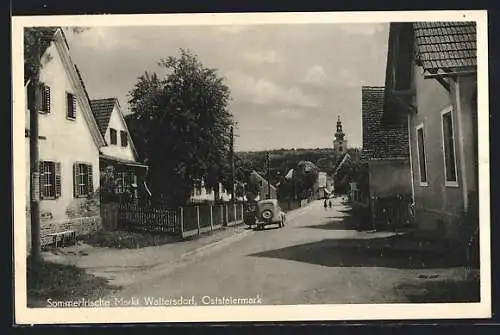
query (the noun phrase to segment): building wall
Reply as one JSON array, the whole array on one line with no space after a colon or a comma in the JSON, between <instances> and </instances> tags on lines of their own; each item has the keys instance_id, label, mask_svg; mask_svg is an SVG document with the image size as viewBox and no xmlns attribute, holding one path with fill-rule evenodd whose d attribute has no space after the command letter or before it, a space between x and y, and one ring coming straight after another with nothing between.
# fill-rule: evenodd
<instances>
[{"instance_id":1,"label":"building wall","mask_svg":"<svg viewBox=\"0 0 500 335\"><path fill-rule=\"evenodd\" d=\"M53 200L40 200L41 224L42 235L58 230L62 230L68 222L77 220L81 231L86 229L85 222L93 227L99 224L99 207L98 194L93 199L73 198L73 162L85 162L93 165L93 191L99 191L99 154L98 149L82 114L82 108L77 102L76 119L72 120L66 117L66 93L81 94L74 87L53 42L42 59L43 67L40 74L40 80L51 87L51 109L49 114L39 114L39 135L44 138L39 140L39 154L40 160L56 161L61 163L61 196ZM27 224L29 228L29 184L30 180L29 173L29 138L25 137L25 142L27 175L26 182L27 198L26 196ZM29 128L29 115L27 111L26 128ZM86 218L84 223L81 218Z\"/></svg>"},{"instance_id":2,"label":"building wall","mask_svg":"<svg viewBox=\"0 0 500 335\"><path fill-rule=\"evenodd\" d=\"M121 111L115 106L112 113L110 117L109 124L105 134L105 139L108 145L102 148L101 150L103 154L126 160L136 160L131 146L131 140L129 136L128 142L126 147L122 147L121 144L120 131L127 131L123 120L120 115ZM117 145L111 145L110 135L110 128L116 129L117 133Z\"/></svg>"},{"instance_id":3,"label":"building wall","mask_svg":"<svg viewBox=\"0 0 500 335\"><path fill-rule=\"evenodd\" d=\"M463 173L470 174L469 169L461 170L462 162L467 167L472 166L471 156L472 130L468 117L471 108L463 108L460 123L457 114L455 83L451 82L450 93L434 79L424 79L421 68L416 67L415 76L416 98L415 104L417 111L411 114L409 125L413 173L413 181L415 196L416 218L419 225L422 229L430 233L452 238L457 238L459 231L459 222L462 215L464 206ZM454 128L456 167L458 186L445 186L445 174L441 117L441 113L446 107L453 107L452 118ZM427 174L428 184L423 186L420 182L420 178L416 134L416 126L424 124L424 144L426 156ZM463 91L471 90L471 84L466 81L461 87ZM461 134L459 130L460 126L464 121L469 124ZM459 140L465 144L464 151L460 150ZM463 158L461 152L466 153ZM462 96L467 94L461 91Z\"/></svg>"},{"instance_id":4,"label":"building wall","mask_svg":"<svg viewBox=\"0 0 500 335\"><path fill-rule=\"evenodd\" d=\"M398 194L405 195L411 195L411 182L410 165L407 160L383 160L379 161L369 161L369 181L370 197L381 197L394 196Z\"/></svg>"}]
</instances>

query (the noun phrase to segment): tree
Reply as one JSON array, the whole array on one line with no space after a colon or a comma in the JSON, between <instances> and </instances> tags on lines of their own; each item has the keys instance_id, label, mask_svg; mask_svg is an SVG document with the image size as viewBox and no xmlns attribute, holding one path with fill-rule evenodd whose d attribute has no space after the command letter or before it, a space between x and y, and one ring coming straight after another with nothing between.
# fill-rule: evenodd
<instances>
[{"instance_id":1,"label":"tree","mask_svg":"<svg viewBox=\"0 0 500 335\"><path fill-rule=\"evenodd\" d=\"M163 77L154 73L146 73L138 78L138 82L129 93L129 103L133 114L127 117L142 155L150 167L149 177L154 200L162 202L170 206L177 206L186 202L192 190L192 186L196 180L205 179L208 186L218 190L218 181L226 181L227 173L226 169L230 142L230 128L233 124L232 116L229 111L230 91L215 69L205 68L195 55L188 50L180 49L180 55L160 60L159 65L164 71Z\"/></svg>"},{"instance_id":2,"label":"tree","mask_svg":"<svg viewBox=\"0 0 500 335\"><path fill-rule=\"evenodd\" d=\"M40 88L40 71L43 66L42 61L42 57L51 43L56 32L61 27L29 27L24 29L23 35L24 41L24 77L25 83L28 82L28 108L30 112L30 131L29 135L30 151L30 174L31 178L30 185L31 253L32 269L36 269L36 265L41 259L40 215L38 193L39 177L38 131L38 117L39 105L41 101ZM75 27L69 29L75 33L80 33L88 28ZM47 56L46 61L51 59Z\"/></svg>"}]
</instances>

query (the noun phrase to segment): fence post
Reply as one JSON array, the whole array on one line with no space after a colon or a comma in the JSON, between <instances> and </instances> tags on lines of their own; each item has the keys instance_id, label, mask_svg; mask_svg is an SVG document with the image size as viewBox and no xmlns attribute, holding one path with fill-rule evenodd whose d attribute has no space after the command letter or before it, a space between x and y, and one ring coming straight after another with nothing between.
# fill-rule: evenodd
<instances>
[{"instance_id":1,"label":"fence post","mask_svg":"<svg viewBox=\"0 0 500 335\"><path fill-rule=\"evenodd\" d=\"M213 229L213 205L211 204L209 205L210 211L210 228L212 232Z\"/></svg>"},{"instance_id":2,"label":"fence post","mask_svg":"<svg viewBox=\"0 0 500 335\"><path fill-rule=\"evenodd\" d=\"M229 223L229 214L228 216L229 209L227 204L224 204L225 208L225 222L227 226Z\"/></svg>"},{"instance_id":3,"label":"fence post","mask_svg":"<svg viewBox=\"0 0 500 335\"><path fill-rule=\"evenodd\" d=\"M224 213L223 206L221 203L220 208L220 213L221 215L220 216L221 224L223 227L224 223Z\"/></svg>"},{"instance_id":4,"label":"fence post","mask_svg":"<svg viewBox=\"0 0 500 335\"><path fill-rule=\"evenodd\" d=\"M234 202L233 207L234 217L234 221L236 222L238 221L237 216L236 202L235 204Z\"/></svg>"},{"instance_id":5,"label":"fence post","mask_svg":"<svg viewBox=\"0 0 500 335\"><path fill-rule=\"evenodd\" d=\"M243 221L243 217L244 211L243 203L241 203L240 206L241 211L239 212L241 213L240 220Z\"/></svg>"},{"instance_id":6,"label":"fence post","mask_svg":"<svg viewBox=\"0 0 500 335\"><path fill-rule=\"evenodd\" d=\"M197 221L197 225L198 235L200 235L200 221L199 206L196 206Z\"/></svg>"},{"instance_id":7,"label":"fence post","mask_svg":"<svg viewBox=\"0 0 500 335\"><path fill-rule=\"evenodd\" d=\"M182 206L178 208L181 210L179 211L180 213L179 228L180 226L180 235L182 239L184 236L183 218L184 214L183 216L183 208Z\"/></svg>"}]
</instances>

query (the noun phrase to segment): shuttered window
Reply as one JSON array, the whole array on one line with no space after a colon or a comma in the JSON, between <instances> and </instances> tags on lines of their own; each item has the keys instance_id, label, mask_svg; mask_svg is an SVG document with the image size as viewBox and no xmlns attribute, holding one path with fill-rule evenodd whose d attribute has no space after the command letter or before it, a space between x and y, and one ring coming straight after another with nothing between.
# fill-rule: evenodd
<instances>
[{"instance_id":1,"label":"shuttered window","mask_svg":"<svg viewBox=\"0 0 500 335\"><path fill-rule=\"evenodd\" d=\"M39 166L40 178L40 199L55 199L61 197L61 166L59 162L47 161L41 161Z\"/></svg>"},{"instance_id":2,"label":"shuttered window","mask_svg":"<svg viewBox=\"0 0 500 335\"><path fill-rule=\"evenodd\" d=\"M91 164L81 163L75 163L73 166L74 195L74 197L85 197L93 193L93 170Z\"/></svg>"},{"instance_id":3,"label":"shuttered window","mask_svg":"<svg viewBox=\"0 0 500 335\"><path fill-rule=\"evenodd\" d=\"M40 86L41 106L40 111L43 113L50 113L51 103L51 91L49 86L43 84Z\"/></svg>"},{"instance_id":4,"label":"shuttered window","mask_svg":"<svg viewBox=\"0 0 500 335\"><path fill-rule=\"evenodd\" d=\"M125 131L120 131L121 145L123 147L127 147L128 143L128 141L127 132Z\"/></svg>"},{"instance_id":5,"label":"shuttered window","mask_svg":"<svg viewBox=\"0 0 500 335\"><path fill-rule=\"evenodd\" d=\"M116 145L117 143L117 131L115 129L111 128L110 129L110 142L112 145Z\"/></svg>"},{"instance_id":6,"label":"shuttered window","mask_svg":"<svg viewBox=\"0 0 500 335\"><path fill-rule=\"evenodd\" d=\"M76 104L77 104L75 95L70 93L67 93L67 99L66 97L67 103L67 117L71 119L75 119L76 117Z\"/></svg>"}]
</instances>

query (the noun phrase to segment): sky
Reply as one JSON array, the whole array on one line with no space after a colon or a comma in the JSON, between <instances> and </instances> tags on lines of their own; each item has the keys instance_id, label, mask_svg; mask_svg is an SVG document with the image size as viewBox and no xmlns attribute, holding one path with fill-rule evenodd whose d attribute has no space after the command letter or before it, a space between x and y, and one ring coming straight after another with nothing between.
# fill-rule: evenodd
<instances>
[{"instance_id":1,"label":"sky","mask_svg":"<svg viewBox=\"0 0 500 335\"><path fill-rule=\"evenodd\" d=\"M180 48L188 49L195 53L205 67L215 68L230 89L232 98L230 109L237 123L235 145L236 151L250 151L289 148L332 148L337 118L340 116L349 146L361 147L362 141L361 102L361 85L380 86L384 84L388 34L388 24L379 23L375 24L357 23L347 24L333 23L309 24L232 25L224 26L95 27L78 34L67 33L72 58L79 68L91 99L113 97L118 98L124 112L128 113L128 92L134 87L138 77L146 71L152 71L163 74L157 64L164 57L179 55Z\"/></svg>"}]
</instances>

